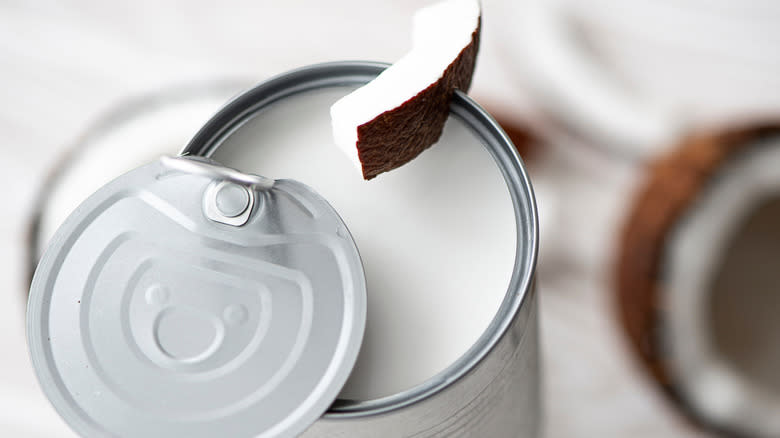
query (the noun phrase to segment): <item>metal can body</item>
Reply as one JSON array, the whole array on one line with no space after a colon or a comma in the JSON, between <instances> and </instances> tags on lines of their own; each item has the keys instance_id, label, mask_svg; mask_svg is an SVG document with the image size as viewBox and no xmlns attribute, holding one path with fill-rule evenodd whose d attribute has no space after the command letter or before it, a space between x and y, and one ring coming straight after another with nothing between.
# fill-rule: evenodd
<instances>
[{"instance_id":1,"label":"metal can body","mask_svg":"<svg viewBox=\"0 0 780 438\"><path fill-rule=\"evenodd\" d=\"M328 438L367 437L533 437L538 435L541 420L538 350L538 325L535 293L532 287L523 307L498 345L466 375L446 386L443 390L424 399L385 413L357 412L347 415L332 411L312 426L303 436Z\"/></svg>"},{"instance_id":2,"label":"metal can body","mask_svg":"<svg viewBox=\"0 0 780 438\"><path fill-rule=\"evenodd\" d=\"M456 117L476 135L496 162L506 183L513 205L517 230L517 245L511 281L496 316L477 342L460 358L446 369L416 387L398 394L371 401L337 401L326 414L304 433L305 437L436 437L464 436L485 437L532 437L538 435L541 422L537 303L533 282L538 244L537 216L531 185L514 147L495 121L473 101L457 91L451 105L451 117ZM267 81L235 98L211 119L184 149L183 154L210 156L218 149L222 140L241 127L247 118L273 103L294 95L323 88L364 84L378 75L387 65L361 62L344 62L317 65L293 71Z\"/></svg>"}]
</instances>

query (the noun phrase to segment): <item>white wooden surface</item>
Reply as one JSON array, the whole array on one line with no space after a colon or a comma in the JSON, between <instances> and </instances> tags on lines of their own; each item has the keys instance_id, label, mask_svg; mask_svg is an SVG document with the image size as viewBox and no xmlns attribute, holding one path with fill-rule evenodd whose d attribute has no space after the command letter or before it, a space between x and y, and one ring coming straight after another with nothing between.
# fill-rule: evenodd
<instances>
[{"instance_id":1,"label":"white wooden surface","mask_svg":"<svg viewBox=\"0 0 780 438\"><path fill-rule=\"evenodd\" d=\"M4 196L0 213L0 288L7 298L0 311L0 437L61 437L72 435L49 406L39 390L28 361L24 338L22 291L26 288L23 256L24 234L35 194L43 178L70 141L104 110L121 98L195 80L226 77L251 77L259 81L274 73L320 61L350 59L395 60L408 48L409 16L421 3L408 0L379 3L354 0L278 2L251 0L219 2L141 0L123 3L89 0L67 2L0 0L0 192ZM551 146L534 168L545 229L540 277L543 362L547 437L647 437L691 435L645 379L628 353L612 313L613 302L606 278L613 235L635 176L633 169L619 166L596 153L574 159L562 141ZM491 18L491 7L502 0L484 0L484 38L472 95L482 102L528 115L530 106L502 62L502 49L491 27L507 21Z\"/></svg>"}]
</instances>

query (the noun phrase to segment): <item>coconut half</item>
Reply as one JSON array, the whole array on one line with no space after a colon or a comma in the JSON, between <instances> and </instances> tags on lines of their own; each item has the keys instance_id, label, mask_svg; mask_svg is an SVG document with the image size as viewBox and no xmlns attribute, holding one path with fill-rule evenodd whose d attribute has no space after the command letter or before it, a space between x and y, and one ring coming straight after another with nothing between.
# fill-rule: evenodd
<instances>
[{"instance_id":1,"label":"coconut half","mask_svg":"<svg viewBox=\"0 0 780 438\"><path fill-rule=\"evenodd\" d=\"M669 397L699 424L731 436L780 437L780 381L777 377L780 349L777 342L777 255L780 251L780 236L776 225L780 214L780 179L777 168L780 162L780 123L768 123L728 129L724 131L696 133L648 166L644 181L634 201L623 230L615 265L615 282L619 314L632 348Z\"/></svg>"},{"instance_id":2,"label":"coconut half","mask_svg":"<svg viewBox=\"0 0 780 438\"><path fill-rule=\"evenodd\" d=\"M479 2L475 0L448 0L417 10L413 19L412 50L372 81L339 100L330 108L335 143L348 155L367 180L407 163L439 139L449 112L449 104L455 89L467 91L470 86L479 45L481 15Z\"/></svg>"}]
</instances>

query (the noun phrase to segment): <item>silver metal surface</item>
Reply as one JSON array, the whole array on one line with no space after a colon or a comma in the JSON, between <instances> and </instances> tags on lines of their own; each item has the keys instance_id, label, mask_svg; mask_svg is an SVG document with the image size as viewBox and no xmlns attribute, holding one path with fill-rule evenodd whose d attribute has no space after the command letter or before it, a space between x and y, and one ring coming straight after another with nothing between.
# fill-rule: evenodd
<instances>
[{"instance_id":1,"label":"silver metal surface","mask_svg":"<svg viewBox=\"0 0 780 438\"><path fill-rule=\"evenodd\" d=\"M226 180L260 190L269 189L274 186L274 180L259 175L247 174L231 168L214 164L214 163L201 157L188 156L184 153L182 157L174 157L164 156L160 158L164 165L172 170L176 170L193 174L198 174L222 180Z\"/></svg>"},{"instance_id":2,"label":"silver metal surface","mask_svg":"<svg viewBox=\"0 0 780 438\"><path fill-rule=\"evenodd\" d=\"M283 179L252 193L263 201L245 211L251 214L246 224L238 228L209 220L203 212L203 195L226 178L246 184L264 180L189 158L168 158L138 168L109 183L81 204L54 236L33 278L28 309L28 340L33 364L44 392L65 421L82 436L189 437L240 436L295 437L305 430L327 410L342 388L355 363L364 332L366 309L365 283L360 257L343 221L323 198L302 183Z\"/></svg>"},{"instance_id":3,"label":"silver metal surface","mask_svg":"<svg viewBox=\"0 0 780 438\"><path fill-rule=\"evenodd\" d=\"M486 152L492 155L504 177L514 206L517 230L517 250L512 278L501 307L487 330L467 353L445 370L422 384L407 391L381 399L366 401L340 400L302 436L309 437L533 437L539 434L541 415L537 306L533 281L538 247L538 232L535 202L530 182L514 146L495 121L465 94L456 91L450 113L475 132ZM247 119L264 108L287 97L329 87L364 84L378 75L388 65L362 62L344 62L317 65L296 70L271 79L237 97L212 118L183 150L183 154L210 156L230 134L238 130Z\"/></svg>"},{"instance_id":4,"label":"silver metal surface","mask_svg":"<svg viewBox=\"0 0 780 438\"><path fill-rule=\"evenodd\" d=\"M175 154L204 120L220 107L227 99L254 83L247 79L221 79L172 86L147 94L122 99L109 108L83 130L56 161L54 167L43 181L35 199L27 231L26 272L30 280L45 249L56 228L80 202L101 186L121 174L166 154ZM152 138L137 147L125 148L125 142L137 142L136 132L157 132L161 123L173 130L161 138ZM117 159L110 163L103 162L100 158L109 155ZM167 136L175 132L173 141ZM25 302L29 290L24 290ZM199 109L193 113L192 108Z\"/></svg>"},{"instance_id":5,"label":"silver metal surface","mask_svg":"<svg viewBox=\"0 0 780 438\"><path fill-rule=\"evenodd\" d=\"M244 186L228 181L220 180L222 181L215 181L206 189L203 199L203 207L206 217L216 222L234 226L243 226L249 219L255 204L255 199L254 192Z\"/></svg>"},{"instance_id":6,"label":"silver metal surface","mask_svg":"<svg viewBox=\"0 0 780 438\"><path fill-rule=\"evenodd\" d=\"M252 200L250 192L244 187L234 183L224 181L215 185L214 192L214 204L219 213L226 217L236 217L245 212L249 207Z\"/></svg>"}]
</instances>

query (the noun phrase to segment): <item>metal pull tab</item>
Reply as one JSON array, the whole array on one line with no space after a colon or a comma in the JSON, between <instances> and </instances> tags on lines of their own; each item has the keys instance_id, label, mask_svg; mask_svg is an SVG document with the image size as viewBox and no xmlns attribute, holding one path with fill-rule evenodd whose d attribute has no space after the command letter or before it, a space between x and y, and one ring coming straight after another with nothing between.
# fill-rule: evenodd
<instances>
[{"instance_id":1,"label":"metal pull tab","mask_svg":"<svg viewBox=\"0 0 780 438\"><path fill-rule=\"evenodd\" d=\"M234 226L242 226L247 222L254 207L256 195L254 191L247 187L228 180L216 181L209 185L204 194L204 213L211 220L221 223Z\"/></svg>"},{"instance_id":2,"label":"metal pull tab","mask_svg":"<svg viewBox=\"0 0 780 438\"><path fill-rule=\"evenodd\" d=\"M193 174L198 174L221 180L226 180L252 188L259 190L267 190L273 187L275 182L273 179L253 174L247 174L231 168L223 166L202 157L176 156L178 157L164 156L160 159L163 165L171 169Z\"/></svg>"},{"instance_id":3,"label":"metal pull tab","mask_svg":"<svg viewBox=\"0 0 780 438\"><path fill-rule=\"evenodd\" d=\"M241 226L247 223L255 205L258 200L256 190L268 190L273 187L275 180L257 175L246 174L234 169L226 167L199 157L192 157L181 156L177 157L161 157L162 164L171 169L193 174L204 175L215 179L204 192L203 203L203 211L209 220L233 226Z\"/></svg>"}]
</instances>

